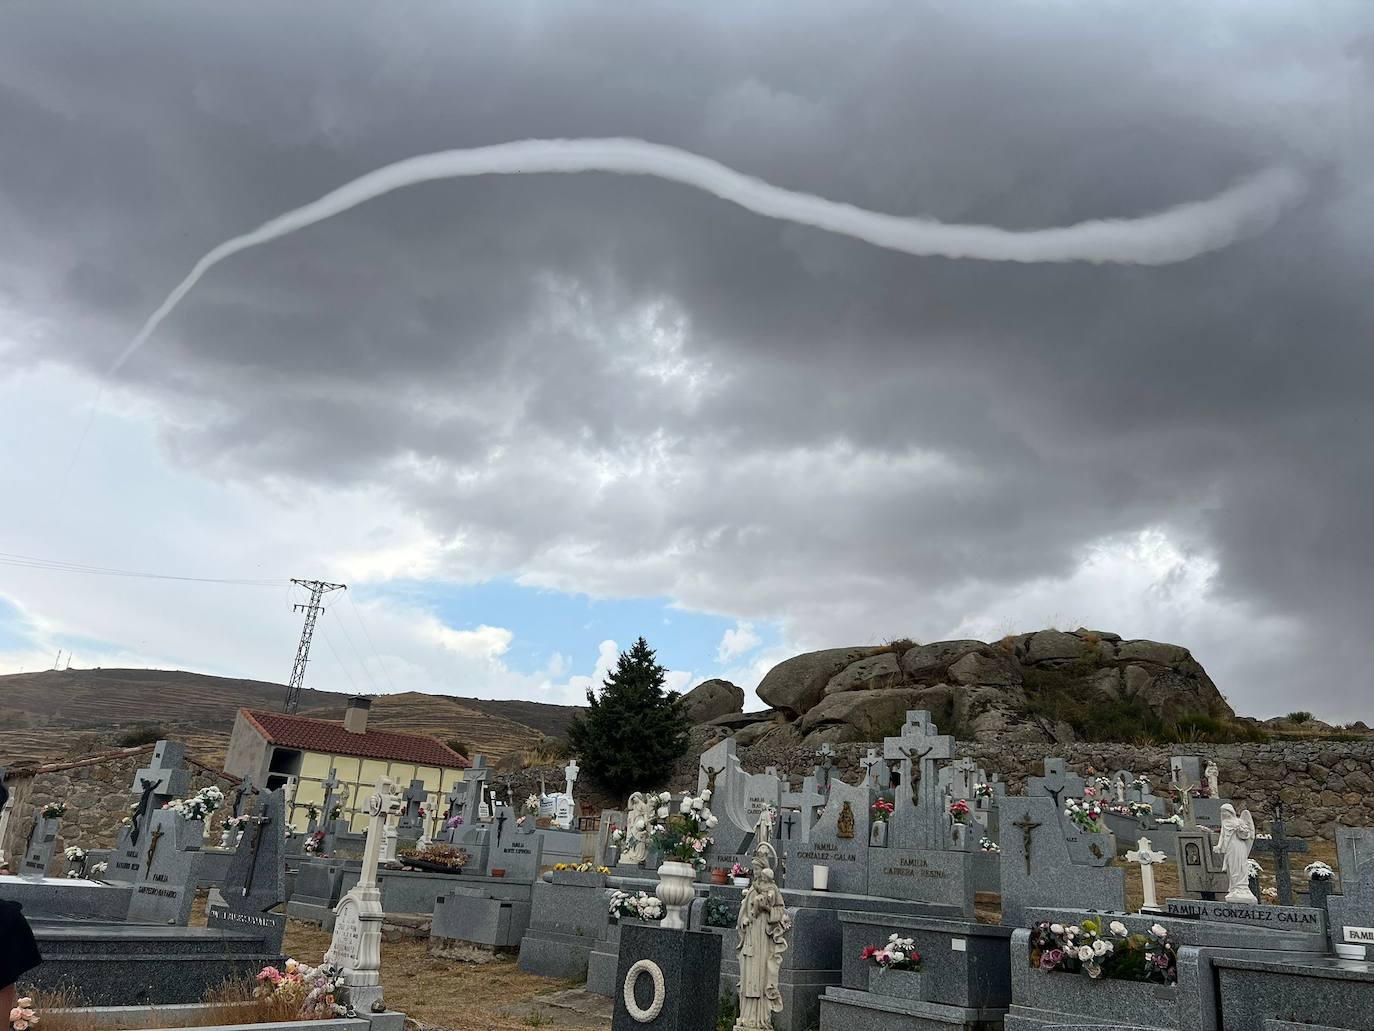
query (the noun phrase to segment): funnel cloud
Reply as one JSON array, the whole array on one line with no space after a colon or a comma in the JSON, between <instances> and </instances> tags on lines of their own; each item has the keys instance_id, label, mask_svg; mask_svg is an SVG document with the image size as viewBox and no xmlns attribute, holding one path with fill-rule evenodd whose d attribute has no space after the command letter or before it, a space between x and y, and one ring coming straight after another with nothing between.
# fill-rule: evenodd
<instances>
[{"instance_id":1,"label":"funnel cloud","mask_svg":"<svg viewBox=\"0 0 1374 1031\"><path fill-rule=\"evenodd\" d=\"M1292 170L1274 167L1245 180L1204 201L1189 203L1141 218L1094 220L1059 228L1014 231L990 226L949 224L925 218L897 216L778 187L688 151L634 138L530 140L420 155L379 168L208 251L152 315L110 368L115 373L144 343L205 273L228 257L319 223L392 191L430 181L479 176L594 172L651 176L691 186L763 216L788 221L859 239L878 247L913 255L1028 263L1075 262L1163 265L1184 261L1268 228L1305 192L1304 180Z\"/></svg>"}]
</instances>

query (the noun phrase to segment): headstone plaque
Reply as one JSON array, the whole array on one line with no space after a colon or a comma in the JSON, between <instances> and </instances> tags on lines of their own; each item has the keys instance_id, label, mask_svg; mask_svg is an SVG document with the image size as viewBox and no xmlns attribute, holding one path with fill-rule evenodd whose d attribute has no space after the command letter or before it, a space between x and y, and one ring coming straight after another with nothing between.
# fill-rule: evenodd
<instances>
[{"instance_id":1,"label":"headstone plaque","mask_svg":"<svg viewBox=\"0 0 1374 1031\"><path fill-rule=\"evenodd\" d=\"M186 747L178 742L160 740L155 745L149 766L136 772L131 789L138 795L129 823L121 828L106 874L108 880L135 884L142 880L144 859L147 849L146 837L150 831L152 815L171 799L184 796L190 789L191 775L184 767Z\"/></svg>"},{"instance_id":2,"label":"headstone plaque","mask_svg":"<svg viewBox=\"0 0 1374 1031\"><path fill-rule=\"evenodd\" d=\"M873 793L866 783L853 787L836 777L831 780L828 802L809 840L788 849L785 882L788 889L812 890L815 866L828 867L828 888L830 892L864 894L868 893L870 808Z\"/></svg>"},{"instance_id":3,"label":"headstone plaque","mask_svg":"<svg viewBox=\"0 0 1374 1031\"><path fill-rule=\"evenodd\" d=\"M173 810L160 810L153 814L142 860L141 878L134 882L127 919L129 923L187 925L196 889L195 872L203 836L203 822L187 820Z\"/></svg>"},{"instance_id":4,"label":"headstone plaque","mask_svg":"<svg viewBox=\"0 0 1374 1031\"><path fill-rule=\"evenodd\" d=\"M490 851L489 870L504 869L504 878L509 881L533 882L539 876L545 835L537 831L533 833L513 833L508 835L503 843Z\"/></svg>"},{"instance_id":5,"label":"headstone plaque","mask_svg":"<svg viewBox=\"0 0 1374 1031\"><path fill-rule=\"evenodd\" d=\"M61 822L59 817L50 818L42 816L40 811L36 812L19 871L21 876L38 878L45 877L50 869Z\"/></svg>"},{"instance_id":6,"label":"headstone plaque","mask_svg":"<svg viewBox=\"0 0 1374 1031\"><path fill-rule=\"evenodd\" d=\"M1005 797L1000 804L1000 865L1003 924L1021 925L1029 908L1061 908L1124 912L1125 903L1123 870L1109 866L1113 855L1075 857L1065 839L1060 808L1050 795L1031 797Z\"/></svg>"}]
</instances>

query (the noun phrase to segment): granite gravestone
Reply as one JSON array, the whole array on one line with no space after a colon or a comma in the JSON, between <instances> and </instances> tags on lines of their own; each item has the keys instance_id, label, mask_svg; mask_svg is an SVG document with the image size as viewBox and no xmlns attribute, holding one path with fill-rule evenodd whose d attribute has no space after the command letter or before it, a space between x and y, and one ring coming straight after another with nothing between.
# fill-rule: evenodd
<instances>
[{"instance_id":1,"label":"granite gravestone","mask_svg":"<svg viewBox=\"0 0 1374 1031\"><path fill-rule=\"evenodd\" d=\"M799 791L783 790L781 797L781 810L779 825L779 840L786 849L794 844L809 841L811 833L826 802L826 795L820 788L820 773L814 768L812 773L804 777Z\"/></svg>"},{"instance_id":2,"label":"granite gravestone","mask_svg":"<svg viewBox=\"0 0 1374 1031\"><path fill-rule=\"evenodd\" d=\"M207 910L207 926L228 929L246 929L265 934L279 951L287 917L269 911L285 901L285 799L281 789L259 795L241 840L229 864L220 902L210 904Z\"/></svg>"},{"instance_id":3,"label":"granite gravestone","mask_svg":"<svg viewBox=\"0 0 1374 1031\"><path fill-rule=\"evenodd\" d=\"M41 878L47 876L52 860L61 823L60 817L43 817L41 809L35 811L34 822L31 826L24 853L18 872L22 877Z\"/></svg>"},{"instance_id":4,"label":"granite gravestone","mask_svg":"<svg viewBox=\"0 0 1374 1031\"><path fill-rule=\"evenodd\" d=\"M144 842L146 846L141 862L142 877L134 883L127 917L128 923L187 925L196 891L196 865L200 858L204 827L203 821L189 821L173 810L165 809L153 813Z\"/></svg>"},{"instance_id":5,"label":"granite gravestone","mask_svg":"<svg viewBox=\"0 0 1374 1031\"><path fill-rule=\"evenodd\" d=\"M1210 900L1226 895L1230 881L1220 858L1212 849L1214 843L1210 830L1203 827L1179 828L1175 836L1175 858L1179 874L1180 893L1185 897Z\"/></svg>"},{"instance_id":6,"label":"granite gravestone","mask_svg":"<svg viewBox=\"0 0 1374 1031\"><path fill-rule=\"evenodd\" d=\"M726 738L701 755L698 764L697 792L710 789L710 808L720 822L713 833L717 864L729 865L743 857L747 866L747 848L760 815L766 808L779 810L786 785L773 766L762 774L750 774L745 772L737 756L734 738Z\"/></svg>"},{"instance_id":7,"label":"granite gravestone","mask_svg":"<svg viewBox=\"0 0 1374 1031\"><path fill-rule=\"evenodd\" d=\"M1001 806L1000 851L1003 924L1024 924L1026 910L1034 907L1079 908L1122 913L1125 906L1123 870L1109 866L1114 856L1108 850L1100 858L1083 851L1076 857L1067 842L1060 808L1051 796L1025 797L1006 796Z\"/></svg>"},{"instance_id":8,"label":"granite gravestone","mask_svg":"<svg viewBox=\"0 0 1374 1031\"><path fill-rule=\"evenodd\" d=\"M161 740L156 743L149 766L136 772L131 789L139 795L128 824L121 829L106 874L108 880L135 884L143 880L143 863L147 848L146 838L149 832L153 814L171 799L184 796L190 789L191 775L184 767L186 748L179 742Z\"/></svg>"},{"instance_id":9,"label":"granite gravestone","mask_svg":"<svg viewBox=\"0 0 1374 1031\"><path fill-rule=\"evenodd\" d=\"M1068 769L1066 759L1050 756L1043 761L1043 775L1039 777L1030 777L1027 781L1027 794L1031 797L1050 797L1061 811L1069 798L1082 798L1086 784L1084 779Z\"/></svg>"},{"instance_id":10,"label":"granite gravestone","mask_svg":"<svg viewBox=\"0 0 1374 1031\"><path fill-rule=\"evenodd\" d=\"M503 842L490 850L488 871L503 870L502 876L508 880L532 883L540 875L544 838L544 833L533 828L531 821L527 820L525 824L506 834Z\"/></svg>"},{"instance_id":11,"label":"granite gravestone","mask_svg":"<svg viewBox=\"0 0 1374 1031\"><path fill-rule=\"evenodd\" d=\"M816 867L828 867L828 891L862 895L868 892L870 822L870 808L875 794L867 783L852 786L833 776L828 794L829 799L808 841L801 842L788 850L785 871L785 886L794 890L812 890Z\"/></svg>"},{"instance_id":12,"label":"granite gravestone","mask_svg":"<svg viewBox=\"0 0 1374 1031\"><path fill-rule=\"evenodd\" d=\"M721 936L712 932L671 930L649 925L626 924L620 928L620 947L614 998L615 1004L612 1031L715 1031L720 990Z\"/></svg>"},{"instance_id":13,"label":"granite gravestone","mask_svg":"<svg viewBox=\"0 0 1374 1031\"><path fill-rule=\"evenodd\" d=\"M1254 843L1253 852L1271 854L1274 858L1277 903L1282 906L1292 906L1294 902L1289 855L1306 853L1309 845L1304 841L1288 837L1284 821L1284 809L1282 801L1275 799L1271 804L1272 815L1269 838L1258 838Z\"/></svg>"},{"instance_id":14,"label":"granite gravestone","mask_svg":"<svg viewBox=\"0 0 1374 1031\"><path fill-rule=\"evenodd\" d=\"M1190 804L1195 821L1206 826L1218 826L1221 818L1220 808L1227 800L1221 797L1215 797L1210 794L1210 786L1204 774L1203 759L1198 756L1173 756L1170 762L1170 779L1172 783L1187 783L1192 797Z\"/></svg>"},{"instance_id":15,"label":"granite gravestone","mask_svg":"<svg viewBox=\"0 0 1374 1031\"><path fill-rule=\"evenodd\" d=\"M1374 946L1374 830L1362 828L1343 828L1337 832L1338 859L1341 878L1341 893L1327 898L1332 943L1336 944L1364 946L1368 955L1370 946Z\"/></svg>"},{"instance_id":16,"label":"granite gravestone","mask_svg":"<svg viewBox=\"0 0 1374 1031\"><path fill-rule=\"evenodd\" d=\"M413 778L403 795L405 808L396 825L398 837L403 840L418 840L424 832L422 812L423 805L427 801L428 795L423 781Z\"/></svg>"},{"instance_id":17,"label":"granite gravestone","mask_svg":"<svg viewBox=\"0 0 1374 1031\"><path fill-rule=\"evenodd\" d=\"M877 896L957 906L969 917L973 914L975 885L970 837L971 824L958 823L951 815L947 787L951 780L938 765L953 758L954 737L939 734L927 710L909 711L900 736L884 740L883 756L898 762L901 782L893 795L894 810L888 819L887 846L870 848L867 893ZM968 764L956 774L965 776L969 796L972 792L974 768ZM908 784L915 782L915 800Z\"/></svg>"}]
</instances>

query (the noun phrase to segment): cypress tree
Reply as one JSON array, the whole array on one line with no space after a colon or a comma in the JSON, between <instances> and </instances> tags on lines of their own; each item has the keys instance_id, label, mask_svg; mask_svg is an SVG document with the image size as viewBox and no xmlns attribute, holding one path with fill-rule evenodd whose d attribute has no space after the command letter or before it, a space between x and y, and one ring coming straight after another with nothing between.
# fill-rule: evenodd
<instances>
[{"instance_id":1,"label":"cypress tree","mask_svg":"<svg viewBox=\"0 0 1374 1031\"><path fill-rule=\"evenodd\" d=\"M618 794L661 787L673 763L685 753L689 744L690 721L683 715L679 692L664 690L665 668L656 663L656 655L641 635L629 651L620 653L616 668L607 677L598 696L592 688L587 691L588 711L575 715L568 730L568 742L590 776Z\"/></svg>"}]
</instances>

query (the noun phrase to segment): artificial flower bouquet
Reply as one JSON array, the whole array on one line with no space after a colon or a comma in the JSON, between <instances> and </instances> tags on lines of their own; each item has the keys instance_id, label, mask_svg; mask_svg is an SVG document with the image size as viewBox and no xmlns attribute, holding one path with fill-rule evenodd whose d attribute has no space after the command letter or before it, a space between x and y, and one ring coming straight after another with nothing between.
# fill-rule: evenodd
<instances>
[{"instance_id":1,"label":"artificial flower bouquet","mask_svg":"<svg viewBox=\"0 0 1374 1031\"><path fill-rule=\"evenodd\" d=\"M982 836L979 842L979 848L982 852L994 854L1000 854L1001 850L1000 845L988 836Z\"/></svg>"},{"instance_id":2,"label":"artificial flower bouquet","mask_svg":"<svg viewBox=\"0 0 1374 1031\"><path fill-rule=\"evenodd\" d=\"M58 819L65 815L68 808L65 802L59 801L46 803L42 808L41 814L44 819Z\"/></svg>"},{"instance_id":3,"label":"artificial flower bouquet","mask_svg":"<svg viewBox=\"0 0 1374 1031\"><path fill-rule=\"evenodd\" d=\"M399 851L398 858L405 865L420 865L445 872L460 872L471 860L470 854L462 849L445 843L431 843L421 847Z\"/></svg>"},{"instance_id":4,"label":"artificial flower bouquet","mask_svg":"<svg viewBox=\"0 0 1374 1031\"><path fill-rule=\"evenodd\" d=\"M967 801L963 799L957 799L949 805L949 814L955 824L966 824L969 819L971 811L970 807Z\"/></svg>"},{"instance_id":5,"label":"artificial flower bouquet","mask_svg":"<svg viewBox=\"0 0 1374 1031\"><path fill-rule=\"evenodd\" d=\"M1174 985L1177 981L1177 946L1169 940L1167 929L1156 923L1146 932L1131 933L1121 921L1112 921L1104 932L1101 918L1092 917L1084 920L1081 925L1039 922L1032 926L1030 938L1030 965L1042 970L1084 974L1091 978L1105 978Z\"/></svg>"},{"instance_id":6,"label":"artificial flower bouquet","mask_svg":"<svg viewBox=\"0 0 1374 1031\"><path fill-rule=\"evenodd\" d=\"M1309 879L1322 880L1331 880L1334 876L1334 870L1327 863L1320 861L1315 861L1305 867L1304 872Z\"/></svg>"},{"instance_id":7,"label":"artificial flower bouquet","mask_svg":"<svg viewBox=\"0 0 1374 1031\"><path fill-rule=\"evenodd\" d=\"M9 1025L16 1031L27 1031L40 1023L40 1019L35 1012L32 998L26 996L18 999L15 1007L11 1008L9 1015Z\"/></svg>"},{"instance_id":8,"label":"artificial flower bouquet","mask_svg":"<svg viewBox=\"0 0 1374 1031\"><path fill-rule=\"evenodd\" d=\"M871 817L874 823L879 823L886 822L891 816L895 810L894 802L884 797L880 797L871 805Z\"/></svg>"},{"instance_id":9,"label":"artificial flower bouquet","mask_svg":"<svg viewBox=\"0 0 1374 1031\"><path fill-rule=\"evenodd\" d=\"M610 875L611 871L608 867L600 866L590 862L581 862L576 864L558 863L553 866L553 871L558 872L593 873L605 875Z\"/></svg>"},{"instance_id":10,"label":"artificial flower bouquet","mask_svg":"<svg viewBox=\"0 0 1374 1031\"><path fill-rule=\"evenodd\" d=\"M1074 799L1066 800L1064 815L1069 817L1073 823L1088 833L1098 833L1107 829L1102 821L1102 805L1093 798L1086 797L1082 800Z\"/></svg>"},{"instance_id":11,"label":"artificial flower bouquet","mask_svg":"<svg viewBox=\"0 0 1374 1031\"><path fill-rule=\"evenodd\" d=\"M665 912L663 902L655 896L641 891L633 893L617 890L611 893L609 901L609 913L614 918L636 918L648 921L662 920Z\"/></svg>"},{"instance_id":12,"label":"artificial flower bouquet","mask_svg":"<svg viewBox=\"0 0 1374 1031\"><path fill-rule=\"evenodd\" d=\"M172 800L164 804L162 808L174 811L187 820L204 821L222 805L224 796L220 788L211 784L189 798Z\"/></svg>"},{"instance_id":13,"label":"artificial flower bouquet","mask_svg":"<svg viewBox=\"0 0 1374 1031\"><path fill-rule=\"evenodd\" d=\"M707 789L695 796L685 791L675 813L671 813L671 796L665 792L651 797L658 819L651 831L651 842L660 853L663 860L688 863L700 870L706 866L705 852L714 840L709 833L717 826L718 821L709 808L711 790Z\"/></svg>"},{"instance_id":14,"label":"artificial flower bouquet","mask_svg":"<svg viewBox=\"0 0 1374 1031\"><path fill-rule=\"evenodd\" d=\"M254 992L255 997L290 1002L299 998L299 1016L304 1019L322 1019L348 1015L348 986L343 970L333 965L323 965L314 969L291 959L287 959L282 970L272 966L264 967L257 976L258 984Z\"/></svg>"},{"instance_id":15,"label":"artificial flower bouquet","mask_svg":"<svg viewBox=\"0 0 1374 1031\"><path fill-rule=\"evenodd\" d=\"M866 946L861 953L861 959L875 964L880 971L895 970L903 970L917 972L921 971L921 955L916 951L914 939L901 937L893 932L885 946Z\"/></svg>"}]
</instances>

